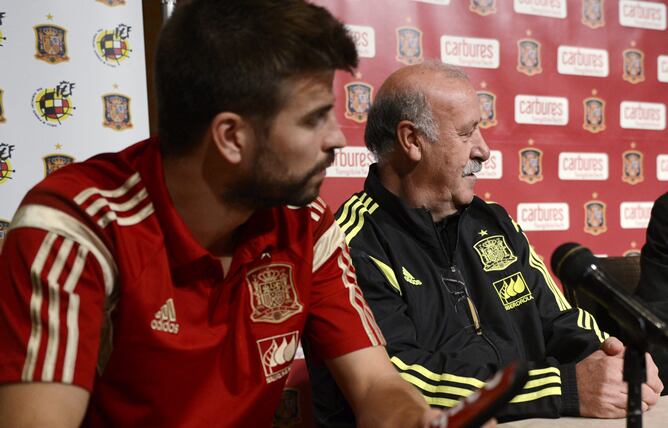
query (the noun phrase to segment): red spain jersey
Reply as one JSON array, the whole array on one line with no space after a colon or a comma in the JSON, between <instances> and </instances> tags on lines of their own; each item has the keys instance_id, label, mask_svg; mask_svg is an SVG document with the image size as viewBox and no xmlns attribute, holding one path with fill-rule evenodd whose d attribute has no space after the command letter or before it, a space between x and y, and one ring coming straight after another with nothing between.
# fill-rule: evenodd
<instances>
[{"instance_id":1,"label":"red spain jersey","mask_svg":"<svg viewBox=\"0 0 668 428\"><path fill-rule=\"evenodd\" d=\"M358 287L344 237L321 198L304 208L280 207L256 212L243 227L228 274L224 275L220 261L197 243L173 207L165 185L158 141L148 140L115 154L105 154L56 171L27 194L11 223L0 260L0 383L25 382L54 382L77 385L92 392L84 426L173 426L186 427L269 426L301 337L309 342L316 358L328 359L370 346L385 344Z\"/></svg>"}]
</instances>

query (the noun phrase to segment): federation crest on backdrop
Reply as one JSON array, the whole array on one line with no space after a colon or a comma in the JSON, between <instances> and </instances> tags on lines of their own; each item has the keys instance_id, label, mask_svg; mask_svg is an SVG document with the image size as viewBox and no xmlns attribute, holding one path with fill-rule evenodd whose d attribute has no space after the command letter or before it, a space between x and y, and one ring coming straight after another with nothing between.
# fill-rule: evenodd
<instances>
[{"instance_id":1,"label":"federation crest on backdrop","mask_svg":"<svg viewBox=\"0 0 668 428\"><path fill-rule=\"evenodd\" d=\"M542 161L543 153L540 149L530 148L526 148L519 150L519 180L532 184L543 180L542 169Z\"/></svg>"},{"instance_id":2,"label":"federation crest on backdrop","mask_svg":"<svg viewBox=\"0 0 668 428\"><path fill-rule=\"evenodd\" d=\"M44 163L44 175L45 177L51 174L57 170L61 168L74 162L74 157L68 155L60 154L50 154L52 155L47 155L42 158Z\"/></svg>"},{"instance_id":3,"label":"federation crest on backdrop","mask_svg":"<svg viewBox=\"0 0 668 428\"><path fill-rule=\"evenodd\" d=\"M96 1L111 7L123 5L125 5L126 1L127 0L96 0Z\"/></svg>"},{"instance_id":4,"label":"federation crest on backdrop","mask_svg":"<svg viewBox=\"0 0 668 428\"><path fill-rule=\"evenodd\" d=\"M582 5L582 18L581 20L583 24L593 29L599 28L605 26L604 11L604 0L583 0Z\"/></svg>"},{"instance_id":5,"label":"federation crest on backdrop","mask_svg":"<svg viewBox=\"0 0 668 428\"><path fill-rule=\"evenodd\" d=\"M585 217L584 222L584 232L595 236L607 231L606 204L598 200L592 200L584 204Z\"/></svg>"},{"instance_id":6,"label":"federation crest on backdrop","mask_svg":"<svg viewBox=\"0 0 668 428\"><path fill-rule=\"evenodd\" d=\"M363 82L351 82L344 86L346 97L346 110L344 114L344 117L359 123L366 122L369 109L372 101L373 87L370 85Z\"/></svg>"},{"instance_id":7,"label":"federation crest on backdrop","mask_svg":"<svg viewBox=\"0 0 668 428\"><path fill-rule=\"evenodd\" d=\"M3 184L10 180L15 172L12 166L11 159L14 153L15 145L11 145L6 143L0 143L0 184Z\"/></svg>"},{"instance_id":8,"label":"federation crest on backdrop","mask_svg":"<svg viewBox=\"0 0 668 428\"><path fill-rule=\"evenodd\" d=\"M643 155L640 151L634 150L629 150L624 152L622 156L623 168L622 181L632 185L638 184L644 180L643 167Z\"/></svg>"},{"instance_id":9,"label":"federation crest on backdrop","mask_svg":"<svg viewBox=\"0 0 668 428\"><path fill-rule=\"evenodd\" d=\"M599 98L593 97L583 99L584 111L584 117L583 128L592 133L597 133L606 129L605 120L605 101Z\"/></svg>"},{"instance_id":10,"label":"federation crest on backdrop","mask_svg":"<svg viewBox=\"0 0 668 428\"><path fill-rule=\"evenodd\" d=\"M103 126L117 131L121 131L132 127L130 111L130 98L124 95L118 94L107 94L102 96L104 116Z\"/></svg>"},{"instance_id":11,"label":"federation crest on backdrop","mask_svg":"<svg viewBox=\"0 0 668 428\"><path fill-rule=\"evenodd\" d=\"M8 220L0 218L0 252L1 252L5 237L10 224Z\"/></svg>"},{"instance_id":12,"label":"federation crest on backdrop","mask_svg":"<svg viewBox=\"0 0 668 428\"><path fill-rule=\"evenodd\" d=\"M303 307L299 300L293 280L292 266L287 264L275 263L252 269L246 275L246 280L250 292L252 312L250 317L253 322L280 323L302 311Z\"/></svg>"},{"instance_id":13,"label":"federation crest on backdrop","mask_svg":"<svg viewBox=\"0 0 668 428\"><path fill-rule=\"evenodd\" d=\"M93 44L96 55L103 63L111 67L116 67L122 64L122 62L128 59L132 51L129 40L132 27L124 24L119 24L115 29L101 29L93 36Z\"/></svg>"},{"instance_id":14,"label":"federation crest on backdrop","mask_svg":"<svg viewBox=\"0 0 668 428\"><path fill-rule=\"evenodd\" d=\"M34 113L38 120L47 125L55 127L60 125L71 116L76 108L73 104L72 97L72 93L75 83L66 81L61 81L56 87L50 88L39 88L33 93L31 102Z\"/></svg>"},{"instance_id":15,"label":"federation crest on backdrop","mask_svg":"<svg viewBox=\"0 0 668 428\"><path fill-rule=\"evenodd\" d=\"M481 119L479 124L480 128L486 129L497 125L496 110L496 96L494 93L487 91L477 91L477 95L479 103L480 109Z\"/></svg>"},{"instance_id":16,"label":"federation crest on backdrop","mask_svg":"<svg viewBox=\"0 0 668 428\"><path fill-rule=\"evenodd\" d=\"M55 25L40 25L34 27L36 39L36 50L35 57L48 63L54 64L70 60L67 55L66 38L66 29Z\"/></svg>"},{"instance_id":17,"label":"federation crest on backdrop","mask_svg":"<svg viewBox=\"0 0 668 428\"><path fill-rule=\"evenodd\" d=\"M469 10L482 16L485 16L496 13L496 0L470 0L469 6Z\"/></svg>"},{"instance_id":18,"label":"federation crest on backdrop","mask_svg":"<svg viewBox=\"0 0 668 428\"><path fill-rule=\"evenodd\" d=\"M6 38L3 34L1 27L0 29L0 47L4 47L4 43L3 43ZM5 17L6 13L4 12L0 12L0 26L2 26L3 22L3 20Z\"/></svg>"},{"instance_id":19,"label":"federation crest on backdrop","mask_svg":"<svg viewBox=\"0 0 668 428\"><path fill-rule=\"evenodd\" d=\"M517 257L512 252L503 235L493 235L482 239L474 244L474 248L478 254L485 272L496 271L500 271L505 269L516 261L517 261Z\"/></svg>"},{"instance_id":20,"label":"federation crest on backdrop","mask_svg":"<svg viewBox=\"0 0 668 428\"><path fill-rule=\"evenodd\" d=\"M4 114L4 110L3 97L4 92L1 88L0 91L0 123L2 123L6 121Z\"/></svg>"},{"instance_id":21,"label":"federation crest on backdrop","mask_svg":"<svg viewBox=\"0 0 668 428\"><path fill-rule=\"evenodd\" d=\"M541 44L537 41L533 39L521 39L517 41L518 49L518 57L517 70L522 73L526 74L528 76L533 76L542 73L541 60Z\"/></svg>"},{"instance_id":22,"label":"federation crest on backdrop","mask_svg":"<svg viewBox=\"0 0 668 428\"><path fill-rule=\"evenodd\" d=\"M412 27L400 27L396 29L397 39L397 53L396 60L407 65L415 64L423 62L422 33L419 29Z\"/></svg>"},{"instance_id":23,"label":"federation crest on backdrop","mask_svg":"<svg viewBox=\"0 0 668 428\"><path fill-rule=\"evenodd\" d=\"M299 389L287 387L283 389L279 403L274 415L272 428L288 428L293 427L301 421L300 396Z\"/></svg>"},{"instance_id":24,"label":"federation crest on backdrop","mask_svg":"<svg viewBox=\"0 0 668 428\"><path fill-rule=\"evenodd\" d=\"M635 84L645 81L644 64L644 53L637 49L627 49L623 51L623 79L630 83Z\"/></svg>"}]
</instances>

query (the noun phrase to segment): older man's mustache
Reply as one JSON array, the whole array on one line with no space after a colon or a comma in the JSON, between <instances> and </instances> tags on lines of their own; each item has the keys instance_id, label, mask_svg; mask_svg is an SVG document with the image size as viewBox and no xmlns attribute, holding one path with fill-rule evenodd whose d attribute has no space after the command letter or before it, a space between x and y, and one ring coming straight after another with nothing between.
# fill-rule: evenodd
<instances>
[{"instance_id":1,"label":"older man's mustache","mask_svg":"<svg viewBox=\"0 0 668 428\"><path fill-rule=\"evenodd\" d=\"M472 174L479 173L482 169L482 162L479 160L469 160L465 166L465 167L462 173L462 176L466 176Z\"/></svg>"}]
</instances>

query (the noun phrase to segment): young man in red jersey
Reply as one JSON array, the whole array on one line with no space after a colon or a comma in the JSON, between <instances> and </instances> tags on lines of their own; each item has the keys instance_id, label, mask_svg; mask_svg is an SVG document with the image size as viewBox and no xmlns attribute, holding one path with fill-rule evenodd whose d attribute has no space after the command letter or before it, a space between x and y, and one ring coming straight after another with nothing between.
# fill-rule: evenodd
<instances>
[{"instance_id":1,"label":"young man in red jersey","mask_svg":"<svg viewBox=\"0 0 668 428\"><path fill-rule=\"evenodd\" d=\"M351 70L358 62L354 44L340 23L324 9L298 0L193 0L177 8L162 32L157 54L156 74L160 122L159 139L146 140L118 153L101 155L53 174L30 191L13 218L0 261L0 426L171 426L186 427L269 426L299 341L306 340L315 357L328 364L357 414L359 425L425 426L442 414L429 408L416 390L401 379L388 361L383 338L357 286L344 238L318 191L336 149L346 145L333 111L332 79L335 69Z\"/></svg>"}]
</instances>

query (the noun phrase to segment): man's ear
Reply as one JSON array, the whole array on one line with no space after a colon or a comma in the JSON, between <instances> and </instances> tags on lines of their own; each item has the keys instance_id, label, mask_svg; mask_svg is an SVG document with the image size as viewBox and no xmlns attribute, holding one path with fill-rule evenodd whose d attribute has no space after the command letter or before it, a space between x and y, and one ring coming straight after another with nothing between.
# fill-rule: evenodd
<instances>
[{"instance_id":1,"label":"man's ear","mask_svg":"<svg viewBox=\"0 0 668 428\"><path fill-rule=\"evenodd\" d=\"M396 127L398 149L407 157L412 161L419 162L422 157L422 144L424 144L424 139L421 133L416 128L414 123L408 120L401 120Z\"/></svg>"},{"instance_id":2,"label":"man's ear","mask_svg":"<svg viewBox=\"0 0 668 428\"><path fill-rule=\"evenodd\" d=\"M254 135L254 131L250 123L238 114L230 112L220 112L211 120L210 129L212 138L221 155L231 164L238 164L241 162L244 152L248 150L247 145Z\"/></svg>"}]
</instances>

